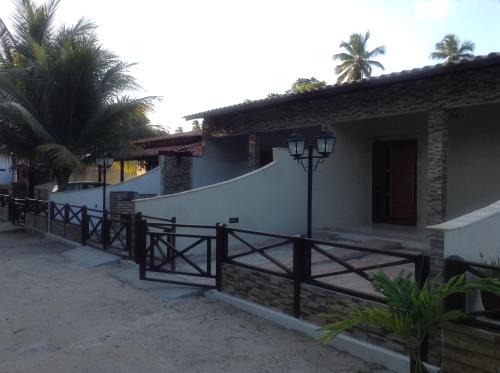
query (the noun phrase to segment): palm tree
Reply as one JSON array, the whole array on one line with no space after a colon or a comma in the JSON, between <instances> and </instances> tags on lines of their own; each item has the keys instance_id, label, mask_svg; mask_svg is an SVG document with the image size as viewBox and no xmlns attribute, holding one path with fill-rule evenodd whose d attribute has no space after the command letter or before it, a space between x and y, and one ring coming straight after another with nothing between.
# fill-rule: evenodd
<instances>
[{"instance_id":1,"label":"palm tree","mask_svg":"<svg viewBox=\"0 0 500 373\"><path fill-rule=\"evenodd\" d=\"M98 41L93 24L82 19L70 27L63 26L56 30L53 24L59 0L52 0L38 7L33 0L17 0L11 44L13 48L10 60L0 63L0 141L4 146L4 150L32 162L43 162L51 169L59 185L65 184L73 171L81 168L84 163L93 161L99 154L123 150L123 137L127 137L131 126L152 107L153 97L131 98L122 94L139 87L129 72L131 65L120 61L117 56L102 48Z\"/></svg>"},{"instance_id":2,"label":"palm tree","mask_svg":"<svg viewBox=\"0 0 500 373\"><path fill-rule=\"evenodd\" d=\"M367 50L367 42L370 36L369 30L365 35L355 33L350 35L349 42L342 41L339 47L345 49L346 52L335 54L333 57L334 60L339 60L341 63L335 67L335 71L338 76L337 82L356 80L371 77L373 66L384 70L384 66L379 62L372 59L378 56L385 54L385 46L380 46L370 51Z\"/></svg>"},{"instance_id":3,"label":"palm tree","mask_svg":"<svg viewBox=\"0 0 500 373\"><path fill-rule=\"evenodd\" d=\"M431 329L446 322L463 319L467 317L465 313L459 310L446 311L443 306L445 299L451 295L461 293L469 293L478 289L500 295L500 278L483 278L467 282L465 273L451 278L448 282L444 283L438 279L427 281L421 286L413 279L411 274L401 273L393 279L389 278L384 272L380 271L373 275L372 284L375 290L385 296L388 307L364 306L353 308L348 319L329 324L324 327L325 332L320 339L320 343L326 343L341 333L358 325L365 325L383 328L400 336L406 343L406 347L410 356L411 372L419 373L426 372L422 357L422 346L426 337Z\"/></svg>"},{"instance_id":4,"label":"palm tree","mask_svg":"<svg viewBox=\"0 0 500 373\"><path fill-rule=\"evenodd\" d=\"M474 58L473 52L475 48L475 44L470 41L465 41L461 42L456 35L452 34L447 34L440 42L436 43L435 47L435 51L430 54L430 58L437 60L444 60L445 63L459 60L465 58Z\"/></svg>"}]
</instances>

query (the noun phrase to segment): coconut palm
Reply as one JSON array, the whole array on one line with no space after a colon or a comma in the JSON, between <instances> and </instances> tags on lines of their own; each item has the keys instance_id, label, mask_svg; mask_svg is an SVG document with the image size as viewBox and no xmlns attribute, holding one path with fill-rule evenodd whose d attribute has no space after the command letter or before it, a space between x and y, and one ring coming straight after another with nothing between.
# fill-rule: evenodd
<instances>
[{"instance_id":1,"label":"coconut palm","mask_svg":"<svg viewBox=\"0 0 500 373\"><path fill-rule=\"evenodd\" d=\"M340 48L344 48L345 52L339 53L333 56L333 60L339 60L340 64L335 67L335 71L338 76L337 82L348 81L371 77L373 67L379 68L384 70L384 66L379 62L372 58L385 54L385 46L380 46L370 51L367 50L367 43L370 37L370 33L369 31L364 35L355 33L350 35L349 42L343 41L340 44Z\"/></svg>"},{"instance_id":2,"label":"coconut palm","mask_svg":"<svg viewBox=\"0 0 500 373\"><path fill-rule=\"evenodd\" d=\"M426 372L422 357L422 346L430 330L446 322L463 319L467 317L465 313L459 310L448 311L443 308L444 300L451 295L461 293L469 293L478 289L500 295L500 278L483 278L472 281L466 281L465 273L454 277L445 283L436 279L428 281L421 286L413 279L411 274L401 273L393 279L389 278L384 272L380 271L373 275L372 284L375 290L385 296L388 307L364 306L351 309L351 315L345 320L329 324L324 327L325 332L320 339L321 343L326 343L341 333L358 325L365 325L383 328L400 336L406 343L406 347L410 356L411 372L419 373Z\"/></svg>"},{"instance_id":3,"label":"coconut palm","mask_svg":"<svg viewBox=\"0 0 500 373\"><path fill-rule=\"evenodd\" d=\"M430 54L430 58L437 60L444 60L444 62L448 62L455 61L465 58L470 58L474 57L473 52L475 48L475 44L470 41L465 41L461 42L457 36L453 34L447 34L440 42L436 43L435 47L435 51Z\"/></svg>"},{"instance_id":4,"label":"coconut palm","mask_svg":"<svg viewBox=\"0 0 500 373\"><path fill-rule=\"evenodd\" d=\"M131 65L120 61L117 56L102 48L97 39L95 25L82 19L73 26L55 29L53 22L59 0L52 0L38 7L32 0L17 0L12 39L13 50L11 59L0 66L0 143L4 143L4 151L11 152L19 158L43 162L51 169L59 185L66 183L72 172L82 167L85 162L92 161L98 155L108 151L119 151L124 144L123 138L127 136L131 126L152 107L152 98L131 98L122 94L139 87L129 72Z\"/></svg>"}]
</instances>

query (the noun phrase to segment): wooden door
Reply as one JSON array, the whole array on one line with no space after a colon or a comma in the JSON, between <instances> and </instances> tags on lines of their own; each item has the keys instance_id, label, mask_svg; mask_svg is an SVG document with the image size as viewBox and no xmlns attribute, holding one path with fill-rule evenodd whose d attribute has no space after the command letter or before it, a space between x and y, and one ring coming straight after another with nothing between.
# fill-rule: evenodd
<instances>
[{"instance_id":1,"label":"wooden door","mask_svg":"<svg viewBox=\"0 0 500 373\"><path fill-rule=\"evenodd\" d=\"M416 225L417 157L417 140L401 140L399 141L387 141L374 143L373 161L373 221L375 222L410 225Z\"/></svg>"}]
</instances>

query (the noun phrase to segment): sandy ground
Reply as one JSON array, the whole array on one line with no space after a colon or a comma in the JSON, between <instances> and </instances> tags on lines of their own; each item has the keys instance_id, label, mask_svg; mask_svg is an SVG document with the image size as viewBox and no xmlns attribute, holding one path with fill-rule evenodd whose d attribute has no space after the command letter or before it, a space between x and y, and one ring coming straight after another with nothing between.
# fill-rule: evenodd
<instances>
[{"instance_id":1,"label":"sandy ground","mask_svg":"<svg viewBox=\"0 0 500 373\"><path fill-rule=\"evenodd\" d=\"M166 301L155 298L145 291L133 288L112 277L113 273L120 270L119 266L88 269L79 266L59 255L68 248L62 244L24 233L1 233L0 234L0 372L238 372L377 372L358 359L329 347L318 346L313 340L241 311L231 306L201 297L195 297Z\"/></svg>"}]
</instances>

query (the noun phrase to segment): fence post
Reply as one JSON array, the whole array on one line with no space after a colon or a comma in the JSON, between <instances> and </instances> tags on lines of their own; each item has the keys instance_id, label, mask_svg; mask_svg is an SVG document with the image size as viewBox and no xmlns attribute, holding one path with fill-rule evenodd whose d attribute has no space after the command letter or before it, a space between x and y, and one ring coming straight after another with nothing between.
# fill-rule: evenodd
<instances>
[{"instance_id":1,"label":"fence post","mask_svg":"<svg viewBox=\"0 0 500 373\"><path fill-rule=\"evenodd\" d=\"M86 246L87 242L89 225L88 218L87 206L83 205L81 209L82 218L81 219L81 244Z\"/></svg>"},{"instance_id":2,"label":"fence post","mask_svg":"<svg viewBox=\"0 0 500 373\"><path fill-rule=\"evenodd\" d=\"M415 259L414 266L414 272L415 280L419 287L422 288L428 279L429 275L430 265L429 261L429 257L425 255L420 255ZM428 360L429 344L429 334L423 341L420 347L423 360L426 361Z\"/></svg>"},{"instance_id":3,"label":"fence post","mask_svg":"<svg viewBox=\"0 0 500 373\"><path fill-rule=\"evenodd\" d=\"M126 222L125 242L129 260L132 260L132 241L131 243L132 235L132 230L133 218L131 214L127 214L129 215L122 215L123 220L127 221Z\"/></svg>"},{"instance_id":4,"label":"fence post","mask_svg":"<svg viewBox=\"0 0 500 373\"><path fill-rule=\"evenodd\" d=\"M143 219L139 216L136 221L136 228L135 232L136 236L136 260L139 265L139 276L140 280L145 279L146 275L146 255L147 233L147 223L145 219Z\"/></svg>"},{"instance_id":5,"label":"fence post","mask_svg":"<svg viewBox=\"0 0 500 373\"><path fill-rule=\"evenodd\" d=\"M172 247L176 248L176 233L177 227L175 226L176 222L176 217L173 217L171 218L172 222L172 228L171 233L172 233L170 242L172 246ZM176 269L176 260L175 253L171 250L169 251L171 255L169 258L171 259L171 269L175 271Z\"/></svg>"},{"instance_id":6,"label":"fence post","mask_svg":"<svg viewBox=\"0 0 500 373\"><path fill-rule=\"evenodd\" d=\"M223 251L223 247L224 243L223 242L224 236L223 232L224 226L217 222L216 227L216 269L215 267L216 275L216 289L221 292L222 288L222 269Z\"/></svg>"},{"instance_id":7,"label":"fence post","mask_svg":"<svg viewBox=\"0 0 500 373\"><path fill-rule=\"evenodd\" d=\"M9 198L9 219L14 225L15 223L15 208L14 199L11 195Z\"/></svg>"},{"instance_id":8,"label":"fence post","mask_svg":"<svg viewBox=\"0 0 500 373\"><path fill-rule=\"evenodd\" d=\"M67 202L64 206L64 224L70 223L69 222L69 214L70 206Z\"/></svg>"},{"instance_id":9,"label":"fence post","mask_svg":"<svg viewBox=\"0 0 500 373\"><path fill-rule=\"evenodd\" d=\"M294 291L294 318L300 318L301 313L300 300L300 296L301 284L303 277L303 271L304 265L303 261L304 255L302 248L303 248L302 241L304 240L300 237L293 237L293 269Z\"/></svg>"},{"instance_id":10,"label":"fence post","mask_svg":"<svg viewBox=\"0 0 500 373\"><path fill-rule=\"evenodd\" d=\"M107 249L109 241L109 227L108 214L108 210L104 209L102 213L103 214L102 219L102 232L101 237L103 249Z\"/></svg>"},{"instance_id":11,"label":"fence post","mask_svg":"<svg viewBox=\"0 0 500 373\"><path fill-rule=\"evenodd\" d=\"M466 271L466 266L462 258L457 256L453 256L445 260L444 273L444 281L448 281L450 279L454 276L462 274ZM466 295L462 293L458 293L447 297L445 301L445 307L446 311L456 310L460 310L465 312L466 308Z\"/></svg>"},{"instance_id":12,"label":"fence post","mask_svg":"<svg viewBox=\"0 0 500 373\"><path fill-rule=\"evenodd\" d=\"M140 238L138 228L139 230L139 223L142 219L142 214L141 212L137 212L134 216L133 223L132 221L133 229L133 243L134 241L133 250L133 258L136 264L138 264L139 263L138 258L138 249L139 245L138 241Z\"/></svg>"},{"instance_id":13,"label":"fence post","mask_svg":"<svg viewBox=\"0 0 500 373\"><path fill-rule=\"evenodd\" d=\"M302 275L302 281L307 282L311 280L312 266L312 257L311 242L309 242L303 235L300 240L301 244L301 249L303 262Z\"/></svg>"}]
</instances>

